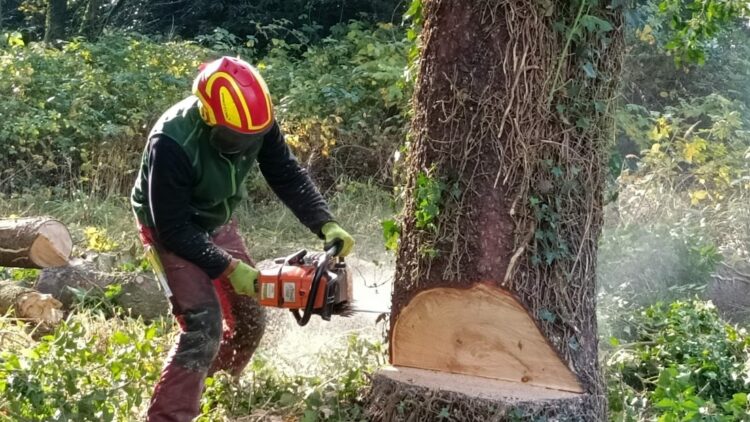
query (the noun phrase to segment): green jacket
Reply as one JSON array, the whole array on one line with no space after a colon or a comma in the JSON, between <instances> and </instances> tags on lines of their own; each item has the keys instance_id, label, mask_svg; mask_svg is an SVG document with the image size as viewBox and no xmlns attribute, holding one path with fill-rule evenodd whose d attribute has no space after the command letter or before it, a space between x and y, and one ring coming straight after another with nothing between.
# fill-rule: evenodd
<instances>
[{"instance_id":1,"label":"green jacket","mask_svg":"<svg viewBox=\"0 0 750 422\"><path fill-rule=\"evenodd\" d=\"M159 135L165 135L179 144L187 155L192 167L195 181L190 202L193 222L208 231L212 230L228 222L237 204L247 196L244 182L253 167L262 143L256 143L239 157L227 157L215 150L209 143L210 127L200 118L197 97L191 96L173 106L160 118L151 131L149 138ZM155 226L148 208L148 184L149 158L147 150L143 155L140 171L131 196L131 202L139 223L151 227Z\"/></svg>"}]
</instances>

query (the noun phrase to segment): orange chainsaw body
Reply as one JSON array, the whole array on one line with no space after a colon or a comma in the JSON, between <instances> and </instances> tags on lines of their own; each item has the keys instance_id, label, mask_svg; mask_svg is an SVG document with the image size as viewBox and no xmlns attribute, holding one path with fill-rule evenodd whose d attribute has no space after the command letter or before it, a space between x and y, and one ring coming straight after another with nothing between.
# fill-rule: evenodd
<instances>
[{"instance_id":1,"label":"orange chainsaw body","mask_svg":"<svg viewBox=\"0 0 750 422\"><path fill-rule=\"evenodd\" d=\"M307 303L316 267L312 265L278 265L271 268L262 270L259 277L260 287L260 304L264 306L294 309L303 309ZM314 308L319 309L323 307L328 278L327 274L322 276L314 304Z\"/></svg>"},{"instance_id":2,"label":"orange chainsaw body","mask_svg":"<svg viewBox=\"0 0 750 422\"><path fill-rule=\"evenodd\" d=\"M352 278L343 259L333 260L333 248L321 254L309 254L304 249L287 257L274 260L273 264L260 269L258 298L262 306L290 309L299 325L306 325L312 314L317 314L324 320L330 320L331 315L349 316L350 305L353 301Z\"/></svg>"}]
</instances>

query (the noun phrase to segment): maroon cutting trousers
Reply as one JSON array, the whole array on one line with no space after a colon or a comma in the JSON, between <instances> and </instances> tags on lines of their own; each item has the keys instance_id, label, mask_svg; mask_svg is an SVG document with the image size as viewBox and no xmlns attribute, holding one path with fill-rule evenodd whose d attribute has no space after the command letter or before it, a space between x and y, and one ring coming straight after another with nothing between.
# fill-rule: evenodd
<instances>
[{"instance_id":1,"label":"maroon cutting trousers","mask_svg":"<svg viewBox=\"0 0 750 422\"><path fill-rule=\"evenodd\" d=\"M254 299L237 294L226 278L212 280L199 267L162 248L158 243L152 229L141 226L140 236L144 245L154 247L159 257L171 292L172 312L179 324L181 331L167 358L159 380L155 387L147 414L147 422L189 422L200 413L200 398L203 391L205 377L219 370L225 370L234 376L239 375L246 366L259 343L265 329L265 312ZM212 241L235 258L254 265L239 234L236 221L231 222L217 229L212 235Z\"/></svg>"}]
</instances>

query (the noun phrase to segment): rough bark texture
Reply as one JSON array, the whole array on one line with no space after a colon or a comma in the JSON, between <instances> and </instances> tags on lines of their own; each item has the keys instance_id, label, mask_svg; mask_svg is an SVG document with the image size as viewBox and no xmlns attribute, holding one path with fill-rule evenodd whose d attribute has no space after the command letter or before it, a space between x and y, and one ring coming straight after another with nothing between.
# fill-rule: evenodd
<instances>
[{"instance_id":1,"label":"rough bark texture","mask_svg":"<svg viewBox=\"0 0 750 422\"><path fill-rule=\"evenodd\" d=\"M39 217L35 218L9 219L0 219L0 266L30 268L40 268L66 265L72 250L72 240L66 227L58 221L47 217Z\"/></svg>"},{"instance_id":2,"label":"rough bark texture","mask_svg":"<svg viewBox=\"0 0 750 422\"><path fill-rule=\"evenodd\" d=\"M170 310L168 302L155 277L150 273L106 273L98 271L90 266L84 264L55 268L50 268L43 270L35 285L36 289L41 292L50 294L62 302L64 309L69 310L75 299L75 294L70 288L80 289L84 291L90 291L94 294L101 294L109 284L120 284L122 288L121 293L114 299L114 303L122 308L131 315L149 320L168 315Z\"/></svg>"},{"instance_id":3,"label":"rough bark texture","mask_svg":"<svg viewBox=\"0 0 750 422\"><path fill-rule=\"evenodd\" d=\"M605 418L606 401L597 358L597 333L595 307L595 259L602 218L602 190L607 144L611 136L611 107L621 60L621 13L590 2L460 1L434 0L423 2L422 54L415 93L411 148L409 152L405 207L392 304L391 330L403 309L419 292L436 287L468 288L483 281L506 290L525 307L564 364L572 370L584 390L576 420L600 420ZM376 377L372 399L389 393ZM405 420L434 420L414 410ZM468 402L460 404L465 415L458 420L485 420L470 417ZM546 403L544 411L555 415L554 404ZM433 191L440 190L439 200L423 193ZM590 25L596 19L608 23L602 26ZM408 384L398 387L410 392ZM408 393L417 398L423 392Z\"/></svg>"},{"instance_id":4,"label":"rough bark texture","mask_svg":"<svg viewBox=\"0 0 750 422\"><path fill-rule=\"evenodd\" d=\"M712 301L717 307L723 318L732 323L743 323L750 322L750 263L739 262L732 264L722 263L708 284L705 294L706 298Z\"/></svg>"},{"instance_id":5,"label":"rough bark texture","mask_svg":"<svg viewBox=\"0 0 750 422\"><path fill-rule=\"evenodd\" d=\"M369 403L368 412L369 420L373 422L423 422L440 420L497 422L504 421L537 421L576 422L590 420L596 417L591 411L599 405L595 396L574 394L559 398L520 399L510 395L506 397L484 397L459 391L440 390L397 380L385 373L378 373L373 378L373 386L365 400Z\"/></svg>"},{"instance_id":6,"label":"rough bark texture","mask_svg":"<svg viewBox=\"0 0 750 422\"><path fill-rule=\"evenodd\" d=\"M30 288L24 287L9 281L0 281L0 314L5 315L11 308L17 318L27 318L36 322L40 322L50 325L56 324L62 319L63 313L61 309L62 304L50 295L41 293Z\"/></svg>"},{"instance_id":7,"label":"rough bark texture","mask_svg":"<svg viewBox=\"0 0 750 422\"><path fill-rule=\"evenodd\" d=\"M101 7L101 0L88 0L79 32L83 36L92 41L99 34L99 11Z\"/></svg>"},{"instance_id":8,"label":"rough bark texture","mask_svg":"<svg viewBox=\"0 0 750 422\"><path fill-rule=\"evenodd\" d=\"M49 43L54 43L58 40L64 39L65 35L65 26L67 10L67 0L48 0L45 23L45 29L44 42Z\"/></svg>"}]
</instances>

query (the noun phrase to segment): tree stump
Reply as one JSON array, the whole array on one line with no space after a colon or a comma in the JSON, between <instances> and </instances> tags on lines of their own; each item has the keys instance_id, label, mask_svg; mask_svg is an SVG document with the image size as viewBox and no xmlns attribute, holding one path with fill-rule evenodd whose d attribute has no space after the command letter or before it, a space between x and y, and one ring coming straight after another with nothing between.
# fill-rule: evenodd
<instances>
[{"instance_id":1,"label":"tree stump","mask_svg":"<svg viewBox=\"0 0 750 422\"><path fill-rule=\"evenodd\" d=\"M65 225L58 221L47 217L36 217L34 218L8 219L0 219L0 266L28 268L43 268L67 265L72 249L72 240L70 234Z\"/></svg>"}]
</instances>

